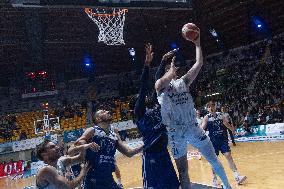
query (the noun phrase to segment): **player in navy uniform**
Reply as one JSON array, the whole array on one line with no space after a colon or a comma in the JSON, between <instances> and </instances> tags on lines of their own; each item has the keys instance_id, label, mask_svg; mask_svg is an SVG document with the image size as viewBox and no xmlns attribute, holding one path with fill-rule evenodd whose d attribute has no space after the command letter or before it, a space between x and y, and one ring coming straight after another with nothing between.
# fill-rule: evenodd
<instances>
[{"instance_id":1,"label":"player in navy uniform","mask_svg":"<svg viewBox=\"0 0 284 189\"><path fill-rule=\"evenodd\" d=\"M133 98L130 103L130 108L133 109L134 107L134 121L143 137L144 146L143 155L142 175L143 177L143 185L145 189L177 189L179 186L179 182L170 157L169 153L167 149L168 141L166 126L161 123L162 120L159 107L154 105L158 104L158 102L155 103L156 98L155 93L152 97L146 99L147 87L149 80L149 68L153 58L152 45L150 44L146 44L146 57L145 64L142 75L140 80L141 84L139 95ZM173 52L168 52L163 58L160 67L162 67L165 65L164 60L173 55ZM160 78L162 74L157 71L156 77ZM158 70L164 70L163 68Z\"/></svg>"},{"instance_id":2,"label":"player in navy uniform","mask_svg":"<svg viewBox=\"0 0 284 189\"><path fill-rule=\"evenodd\" d=\"M123 154L130 157L142 151L143 146L133 149L128 148L121 140L119 136L112 130L110 125L112 117L109 111L103 110L99 110L95 113L95 117L97 125L91 128L86 129L82 136L77 140L76 144L95 143L97 144L97 148L92 150L87 150L85 158L89 163L91 167L87 173L86 177L84 181L84 189L121 189L121 187L115 182L112 174L115 170L115 154L116 150L120 151Z\"/></svg>"},{"instance_id":3,"label":"player in navy uniform","mask_svg":"<svg viewBox=\"0 0 284 189\"><path fill-rule=\"evenodd\" d=\"M230 116L228 112L227 114L227 108L223 106L221 109L221 111L223 115L223 116L227 117L228 120L230 125L232 125L234 128L231 116ZM234 136L231 130L229 129L227 129L229 133L233 146L236 146L235 139L234 141Z\"/></svg>"},{"instance_id":4,"label":"player in navy uniform","mask_svg":"<svg viewBox=\"0 0 284 189\"><path fill-rule=\"evenodd\" d=\"M226 116L219 112L216 112L216 109L215 102L211 101L207 105L209 113L204 118L201 126L204 130L208 130L209 132L209 136L215 150L216 155L218 156L220 151L224 155L228 162L231 170L232 170L235 178L238 184L242 184L246 179L248 177L244 176L240 176L237 171L237 168L232 157L230 148L228 143L228 139L227 128L234 132L234 127L229 124L229 121ZM213 185L217 186L217 177L213 170Z\"/></svg>"},{"instance_id":5,"label":"player in navy uniform","mask_svg":"<svg viewBox=\"0 0 284 189\"><path fill-rule=\"evenodd\" d=\"M79 175L81 168L80 169L80 164L76 164L76 165L71 166L71 171L72 175L71 176L71 180L75 178ZM115 173L118 185L122 188L123 188L123 186L121 180L121 176L120 171L117 165L115 165ZM119 129L114 128L114 132L119 135L118 130ZM84 156L85 158L85 155Z\"/></svg>"}]
</instances>

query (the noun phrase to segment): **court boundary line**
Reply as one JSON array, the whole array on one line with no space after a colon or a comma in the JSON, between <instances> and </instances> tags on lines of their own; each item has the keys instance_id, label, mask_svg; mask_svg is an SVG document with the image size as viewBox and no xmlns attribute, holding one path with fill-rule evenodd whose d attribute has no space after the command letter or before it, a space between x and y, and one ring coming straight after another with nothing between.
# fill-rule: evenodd
<instances>
[{"instance_id":1,"label":"court boundary line","mask_svg":"<svg viewBox=\"0 0 284 189\"><path fill-rule=\"evenodd\" d=\"M210 185L202 183L195 182L191 182L191 184L196 184L204 186L211 187L213 189L217 188L216 189L218 188L216 187L214 187ZM134 187L132 188L127 188L130 189L145 189L142 187Z\"/></svg>"}]
</instances>

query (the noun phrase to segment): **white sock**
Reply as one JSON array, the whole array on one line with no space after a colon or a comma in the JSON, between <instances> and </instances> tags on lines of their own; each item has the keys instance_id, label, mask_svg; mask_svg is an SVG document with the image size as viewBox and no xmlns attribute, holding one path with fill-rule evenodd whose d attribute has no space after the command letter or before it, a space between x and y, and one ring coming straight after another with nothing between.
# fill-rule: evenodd
<instances>
[{"instance_id":1,"label":"white sock","mask_svg":"<svg viewBox=\"0 0 284 189\"><path fill-rule=\"evenodd\" d=\"M237 171L238 170L234 171L233 170L233 174L236 179L237 177L238 179L239 175Z\"/></svg>"},{"instance_id":2,"label":"white sock","mask_svg":"<svg viewBox=\"0 0 284 189\"><path fill-rule=\"evenodd\" d=\"M121 179L119 177L117 180L118 184L121 184Z\"/></svg>"}]
</instances>

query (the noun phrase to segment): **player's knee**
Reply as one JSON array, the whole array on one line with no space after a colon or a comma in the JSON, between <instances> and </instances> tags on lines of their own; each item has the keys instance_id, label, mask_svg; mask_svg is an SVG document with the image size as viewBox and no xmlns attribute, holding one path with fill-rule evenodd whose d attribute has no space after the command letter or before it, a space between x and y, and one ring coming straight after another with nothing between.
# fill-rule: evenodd
<instances>
[{"instance_id":1,"label":"player's knee","mask_svg":"<svg viewBox=\"0 0 284 189\"><path fill-rule=\"evenodd\" d=\"M179 172L179 177L184 179L188 177L188 172L186 171L181 171L183 172Z\"/></svg>"},{"instance_id":2,"label":"player's knee","mask_svg":"<svg viewBox=\"0 0 284 189\"><path fill-rule=\"evenodd\" d=\"M214 167L217 168L215 167L220 167L221 165L220 161L218 159L216 155L215 157L217 158L212 158L209 160L208 158L208 161L214 169Z\"/></svg>"},{"instance_id":3,"label":"player's knee","mask_svg":"<svg viewBox=\"0 0 284 189\"><path fill-rule=\"evenodd\" d=\"M222 154L228 159L232 159L230 152L227 152Z\"/></svg>"},{"instance_id":4,"label":"player's knee","mask_svg":"<svg viewBox=\"0 0 284 189\"><path fill-rule=\"evenodd\" d=\"M218 162L218 158L215 152L212 152L212 153L204 155L204 156L210 164L214 164L214 163Z\"/></svg>"}]
</instances>

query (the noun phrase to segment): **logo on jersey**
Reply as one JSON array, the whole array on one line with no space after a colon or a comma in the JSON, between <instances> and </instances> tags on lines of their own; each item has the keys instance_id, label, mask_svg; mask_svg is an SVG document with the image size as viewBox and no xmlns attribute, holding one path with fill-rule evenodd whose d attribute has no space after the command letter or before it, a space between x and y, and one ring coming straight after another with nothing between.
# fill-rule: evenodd
<instances>
[{"instance_id":1,"label":"logo on jersey","mask_svg":"<svg viewBox=\"0 0 284 189\"><path fill-rule=\"evenodd\" d=\"M107 153L108 154L115 150L116 148L116 141L114 141L108 138L102 138L100 141L100 148L104 149Z\"/></svg>"},{"instance_id":2,"label":"logo on jersey","mask_svg":"<svg viewBox=\"0 0 284 189\"><path fill-rule=\"evenodd\" d=\"M160 112L155 110L155 112L154 110L152 115L151 113L151 119L152 119L154 123L158 123L154 125L154 129L160 129L162 126L162 121L161 117Z\"/></svg>"},{"instance_id":3,"label":"logo on jersey","mask_svg":"<svg viewBox=\"0 0 284 189\"><path fill-rule=\"evenodd\" d=\"M168 92L177 92L175 88L174 88L172 83L170 83L168 88L167 91Z\"/></svg>"},{"instance_id":4,"label":"logo on jersey","mask_svg":"<svg viewBox=\"0 0 284 189\"><path fill-rule=\"evenodd\" d=\"M100 162L98 163L107 163L114 164L114 157L112 156L100 155Z\"/></svg>"},{"instance_id":5,"label":"logo on jersey","mask_svg":"<svg viewBox=\"0 0 284 189\"><path fill-rule=\"evenodd\" d=\"M187 103L188 99L189 99L187 94L189 93L187 92L183 92L179 93L174 93L168 94L168 96L175 105L183 104Z\"/></svg>"},{"instance_id":6,"label":"logo on jersey","mask_svg":"<svg viewBox=\"0 0 284 189\"><path fill-rule=\"evenodd\" d=\"M215 118L212 114L209 114L209 117L208 122L211 122L212 126L213 126L214 130L212 133L213 136L222 135L224 133L223 126L223 122L222 115L218 113L215 114L217 114Z\"/></svg>"}]
</instances>

